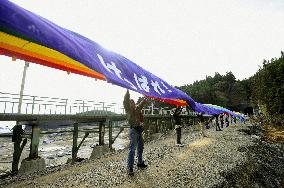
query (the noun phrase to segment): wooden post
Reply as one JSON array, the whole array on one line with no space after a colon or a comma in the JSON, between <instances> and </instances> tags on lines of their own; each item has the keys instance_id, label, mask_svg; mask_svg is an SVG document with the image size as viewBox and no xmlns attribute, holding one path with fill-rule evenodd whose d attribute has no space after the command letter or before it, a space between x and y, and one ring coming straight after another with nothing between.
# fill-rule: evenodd
<instances>
[{"instance_id":1,"label":"wooden post","mask_svg":"<svg viewBox=\"0 0 284 188\"><path fill-rule=\"evenodd\" d=\"M76 149L76 156L77 158L77 154L81 146L85 139L89 136L89 132L85 132L85 134L83 138L79 144Z\"/></svg>"},{"instance_id":2,"label":"wooden post","mask_svg":"<svg viewBox=\"0 0 284 188\"><path fill-rule=\"evenodd\" d=\"M156 133L155 132L156 120L155 119L151 119L151 130L150 134Z\"/></svg>"},{"instance_id":3,"label":"wooden post","mask_svg":"<svg viewBox=\"0 0 284 188\"><path fill-rule=\"evenodd\" d=\"M30 152L29 157L30 159L34 159L38 158L38 148L39 142L40 132L40 128L38 124L36 123L37 124L32 124L32 133L31 137Z\"/></svg>"},{"instance_id":4,"label":"wooden post","mask_svg":"<svg viewBox=\"0 0 284 188\"><path fill-rule=\"evenodd\" d=\"M108 121L109 135L109 148L112 149L112 142L113 144L112 135L112 128L113 122L112 121Z\"/></svg>"},{"instance_id":5,"label":"wooden post","mask_svg":"<svg viewBox=\"0 0 284 188\"><path fill-rule=\"evenodd\" d=\"M158 133L159 131L159 121L157 117L155 127L155 133Z\"/></svg>"},{"instance_id":6,"label":"wooden post","mask_svg":"<svg viewBox=\"0 0 284 188\"><path fill-rule=\"evenodd\" d=\"M107 122L103 121L100 121L99 126L99 145L104 145L104 139L105 127L105 123Z\"/></svg>"},{"instance_id":7,"label":"wooden post","mask_svg":"<svg viewBox=\"0 0 284 188\"><path fill-rule=\"evenodd\" d=\"M77 157L77 146L78 132L78 123L76 123L78 122L74 123L73 138L72 154L72 160L75 161Z\"/></svg>"},{"instance_id":8,"label":"wooden post","mask_svg":"<svg viewBox=\"0 0 284 188\"><path fill-rule=\"evenodd\" d=\"M167 119L163 118L162 123L162 128L163 132L166 132L167 129L166 120Z\"/></svg>"},{"instance_id":9,"label":"wooden post","mask_svg":"<svg viewBox=\"0 0 284 188\"><path fill-rule=\"evenodd\" d=\"M168 130L172 130L172 118L169 118L168 121Z\"/></svg>"},{"instance_id":10,"label":"wooden post","mask_svg":"<svg viewBox=\"0 0 284 188\"><path fill-rule=\"evenodd\" d=\"M22 136L23 132L22 125L18 125L18 123L13 129L13 133L12 140L14 143L13 162L12 160L12 172L15 173L18 171L18 166L20 158L22 152L21 148ZM24 146L26 143L23 142L22 146Z\"/></svg>"},{"instance_id":11,"label":"wooden post","mask_svg":"<svg viewBox=\"0 0 284 188\"><path fill-rule=\"evenodd\" d=\"M74 123L73 138L72 154L72 157L71 162L73 163L77 161L77 155L80 148L82 144L89 135L89 132L85 132L85 134L83 138L79 144L78 146L78 131L79 133L78 127L78 123Z\"/></svg>"}]
</instances>

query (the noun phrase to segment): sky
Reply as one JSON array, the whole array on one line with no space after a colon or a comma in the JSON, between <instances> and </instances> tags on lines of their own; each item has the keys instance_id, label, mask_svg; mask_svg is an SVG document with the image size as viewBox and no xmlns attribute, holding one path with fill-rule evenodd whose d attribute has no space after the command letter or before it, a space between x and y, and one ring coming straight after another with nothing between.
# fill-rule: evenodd
<instances>
[{"instance_id":1,"label":"sky","mask_svg":"<svg viewBox=\"0 0 284 188\"><path fill-rule=\"evenodd\" d=\"M224 74L230 70L240 80L252 76L258 69L264 59L269 59L280 56L280 50L284 51L284 1L280 0L205 0L201 1L191 0L165 0L161 1L147 0L140 1L132 0L109 1L103 0L87 0L81 1L73 0L12 0L17 4L63 27L78 33L98 43L107 49L119 53L172 85L179 86L203 79L208 75L214 76L215 71ZM68 75L66 72L30 63L27 74L24 94L42 96L76 99L114 102L121 105L126 89L87 77L74 74ZM19 93L24 64L21 60L13 61L8 57L0 56L0 92ZM137 99L141 94L131 92L132 98Z\"/></svg>"}]
</instances>

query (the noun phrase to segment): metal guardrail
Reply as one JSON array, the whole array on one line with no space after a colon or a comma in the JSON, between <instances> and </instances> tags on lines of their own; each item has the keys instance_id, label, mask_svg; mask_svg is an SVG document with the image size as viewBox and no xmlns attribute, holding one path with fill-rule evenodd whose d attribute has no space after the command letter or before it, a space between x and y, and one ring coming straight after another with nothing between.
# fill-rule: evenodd
<instances>
[{"instance_id":1,"label":"metal guardrail","mask_svg":"<svg viewBox=\"0 0 284 188\"><path fill-rule=\"evenodd\" d=\"M95 101L87 100L72 100L64 98L45 97L32 95L23 95L22 98L21 114L38 114L61 115L70 115L83 113L86 115L104 115L113 113L120 114L125 114L123 107L116 103L99 102ZM19 94L15 94L3 92L0 92L0 113L7 114L18 114L18 108L20 96ZM142 109L143 114L160 115L169 115L172 113L172 109L164 108L157 108L153 106L148 106ZM181 114L186 115L191 115L195 116L197 114L194 112L189 112L185 111Z\"/></svg>"},{"instance_id":2,"label":"metal guardrail","mask_svg":"<svg viewBox=\"0 0 284 188\"><path fill-rule=\"evenodd\" d=\"M99 102L87 100L72 100L63 98L45 97L29 95L23 95L22 104L21 110L22 114L75 114L88 112L89 113L95 113L101 115L111 112L118 113L123 109L116 103ZM19 103L20 95L18 94L14 94L10 93L0 92L0 113L7 113L11 114L17 113Z\"/></svg>"}]
</instances>

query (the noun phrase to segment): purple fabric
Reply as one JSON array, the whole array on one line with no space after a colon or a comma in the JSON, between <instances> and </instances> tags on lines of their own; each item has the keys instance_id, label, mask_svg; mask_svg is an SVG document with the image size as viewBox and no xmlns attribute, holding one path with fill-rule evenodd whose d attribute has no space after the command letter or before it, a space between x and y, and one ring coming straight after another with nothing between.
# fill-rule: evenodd
<instances>
[{"instance_id":1,"label":"purple fabric","mask_svg":"<svg viewBox=\"0 0 284 188\"><path fill-rule=\"evenodd\" d=\"M178 99L185 100L195 111L212 115L227 112L237 115L226 109L220 109L195 102L193 99L183 92L173 87L163 80L142 68L126 58L118 54L105 49L95 42L85 37L61 27L9 1L5 0L0 0L0 31L2 31L39 44L58 51L83 64L91 69L104 75L108 82L140 93L144 95L164 99Z\"/></svg>"},{"instance_id":2,"label":"purple fabric","mask_svg":"<svg viewBox=\"0 0 284 188\"><path fill-rule=\"evenodd\" d=\"M6 0L0 0L0 30L35 42L42 45L60 52L94 70L104 75L110 83L135 91L147 96L151 96L164 99L181 99L187 101L195 109L195 104L194 100L183 92L173 87L163 80L142 68L126 58L116 53L107 50L98 44L78 34L63 28L49 21Z\"/></svg>"},{"instance_id":3,"label":"purple fabric","mask_svg":"<svg viewBox=\"0 0 284 188\"><path fill-rule=\"evenodd\" d=\"M209 106L196 102L195 105L196 106L195 109L196 112L203 113L211 115L219 114L224 113L224 111L219 109L214 108L210 106Z\"/></svg>"}]
</instances>

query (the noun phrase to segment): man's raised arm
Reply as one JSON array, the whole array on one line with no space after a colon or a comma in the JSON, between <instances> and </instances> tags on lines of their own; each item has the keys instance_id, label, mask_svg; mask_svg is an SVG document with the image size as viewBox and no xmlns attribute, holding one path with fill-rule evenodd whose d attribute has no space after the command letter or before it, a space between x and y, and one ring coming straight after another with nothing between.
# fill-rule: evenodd
<instances>
[{"instance_id":1,"label":"man's raised arm","mask_svg":"<svg viewBox=\"0 0 284 188\"><path fill-rule=\"evenodd\" d=\"M138 111L139 110L143 110L142 109L144 106L147 100L147 98L148 97L144 96L141 101L137 106Z\"/></svg>"},{"instance_id":2,"label":"man's raised arm","mask_svg":"<svg viewBox=\"0 0 284 188\"><path fill-rule=\"evenodd\" d=\"M127 94L125 94L123 103L125 111L127 114L130 110L130 94L128 89L126 93Z\"/></svg>"}]
</instances>

